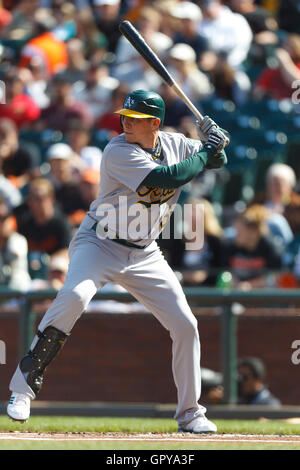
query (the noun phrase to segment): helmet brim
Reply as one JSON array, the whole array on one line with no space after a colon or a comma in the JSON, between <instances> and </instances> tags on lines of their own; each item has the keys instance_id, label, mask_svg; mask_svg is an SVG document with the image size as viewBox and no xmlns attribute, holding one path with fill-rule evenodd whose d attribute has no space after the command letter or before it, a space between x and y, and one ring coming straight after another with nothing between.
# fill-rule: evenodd
<instances>
[{"instance_id":1,"label":"helmet brim","mask_svg":"<svg viewBox=\"0 0 300 470\"><path fill-rule=\"evenodd\" d=\"M134 118L155 118L160 119L155 116L150 115L136 111L131 109L124 108L114 112L116 114L127 116Z\"/></svg>"}]
</instances>

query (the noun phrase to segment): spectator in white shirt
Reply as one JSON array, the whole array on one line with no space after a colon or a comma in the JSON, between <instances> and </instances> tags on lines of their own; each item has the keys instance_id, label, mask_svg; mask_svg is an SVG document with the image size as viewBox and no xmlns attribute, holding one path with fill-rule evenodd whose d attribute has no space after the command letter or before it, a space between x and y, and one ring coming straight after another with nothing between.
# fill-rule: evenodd
<instances>
[{"instance_id":1,"label":"spectator in white shirt","mask_svg":"<svg viewBox=\"0 0 300 470\"><path fill-rule=\"evenodd\" d=\"M184 92L193 100L199 100L210 96L213 92L213 88L208 78L199 68L196 61L196 54L194 50L190 45L183 43L178 43L173 46L169 52L169 56L168 58L170 66L170 70L175 79L181 86Z\"/></svg>"},{"instance_id":2,"label":"spectator in white shirt","mask_svg":"<svg viewBox=\"0 0 300 470\"><path fill-rule=\"evenodd\" d=\"M173 43L172 39L168 36L160 32L159 29L162 22L162 14L156 9L150 6L146 6L141 9L136 26L142 36L151 47L154 47L159 55L163 55L165 51L171 47ZM137 60L139 58L139 54L124 36L121 36L118 42L116 50L115 69L117 74L118 66L122 64Z\"/></svg>"},{"instance_id":3,"label":"spectator in white shirt","mask_svg":"<svg viewBox=\"0 0 300 470\"><path fill-rule=\"evenodd\" d=\"M95 121L99 119L100 116L106 112L110 105L111 93L119 84L119 80L110 76L109 69L107 65L103 63L99 63L97 64L91 63L85 74L85 80L76 82L73 86L72 95L78 101L86 103L89 107Z\"/></svg>"},{"instance_id":4,"label":"spectator in white shirt","mask_svg":"<svg viewBox=\"0 0 300 470\"><path fill-rule=\"evenodd\" d=\"M201 8L203 15L203 19L199 25L199 32L208 40L209 46L212 51L225 56L230 66L237 68L247 57L248 53L253 37L251 29L247 21L242 15L233 12L227 7L221 4L220 0L199 0L198 4Z\"/></svg>"}]
</instances>

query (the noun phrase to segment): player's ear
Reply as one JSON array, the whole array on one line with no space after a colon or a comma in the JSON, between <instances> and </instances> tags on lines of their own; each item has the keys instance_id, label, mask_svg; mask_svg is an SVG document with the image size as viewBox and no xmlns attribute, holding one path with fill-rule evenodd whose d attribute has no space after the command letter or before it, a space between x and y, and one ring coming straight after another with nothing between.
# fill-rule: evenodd
<instances>
[{"instance_id":1,"label":"player's ear","mask_svg":"<svg viewBox=\"0 0 300 470\"><path fill-rule=\"evenodd\" d=\"M159 128L160 126L161 120L158 118L154 118L152 122L153 127L155 130Z\"/></svg>"}]
</instances>

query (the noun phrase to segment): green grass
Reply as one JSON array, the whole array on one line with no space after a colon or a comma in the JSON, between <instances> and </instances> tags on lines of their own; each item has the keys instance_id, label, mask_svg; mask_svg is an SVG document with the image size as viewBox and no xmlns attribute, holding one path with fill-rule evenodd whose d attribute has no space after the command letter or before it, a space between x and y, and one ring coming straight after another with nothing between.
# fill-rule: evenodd
<instances>
[{"instance_id":1,"label":"green grass","mask_svg":"<svg viewBox=\"0 0 300 470\"><path fill-rule=\"evenodd\" d=\"M177 422L171 419L96 417L80 417L32 416L28 422L24 424L10 421L6 416L0 416L0 432L53 432L70 433L99 432L152 433L177 433ZM228 449L251 450L267 450L276 449L280 450L295 449L300 450L300 444L278 443L243 443L239 442L231 443L215 443L161 442L152 442L92 441L81 442L77 441L54 442L46 441L20 441L2 440L0 444L0 450L43 449L48 450L72 449L81 450L162 450L224 450ZM300 424L294 424L283 421L262 421L216 420L219 434L236 434L293 435L300 435Z\"/></svg>"},{"instance_id":2,"label":"green grass","mask_svg":"<svg viewBox=\"0 0 300 470\"><path fill-rule=\"evenodd\" d=\"M37 432L117 432L140 433L173 433L177 432L177 424L175 420L169 419L141 418L92 417L74 417L52 416L32 416L27 423L19 423L11 421L5 416L0 416L0 432L18 431ZM218 427L218 433L241 434L268 434L291 435L300 435L300 424L293 424L285 421L225 420L214 420Z\"/></svg>"}]
</instances>

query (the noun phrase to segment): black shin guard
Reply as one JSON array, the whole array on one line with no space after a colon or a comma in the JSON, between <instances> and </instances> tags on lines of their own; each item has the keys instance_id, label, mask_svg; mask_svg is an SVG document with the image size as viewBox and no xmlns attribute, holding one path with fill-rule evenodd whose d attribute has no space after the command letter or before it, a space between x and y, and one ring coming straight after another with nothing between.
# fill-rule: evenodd
<instances>
[{"instance_id":1,"label":"black shin guard","mask_svg":"<svg viewBox=\"0 0 300 470\"><path fill-rule=\"evenodd\" d=\"M39 338L32 351L30 350L26 356L20 361L20 368L23 374L25 374L26 380L28 384L36 395L42 387L43 379L43 373L48 365L58 353L63 346L68 336L68 335L52 326L47 326L43 332L38 331L37 335Z\"/></svg>"}]
</instances>

